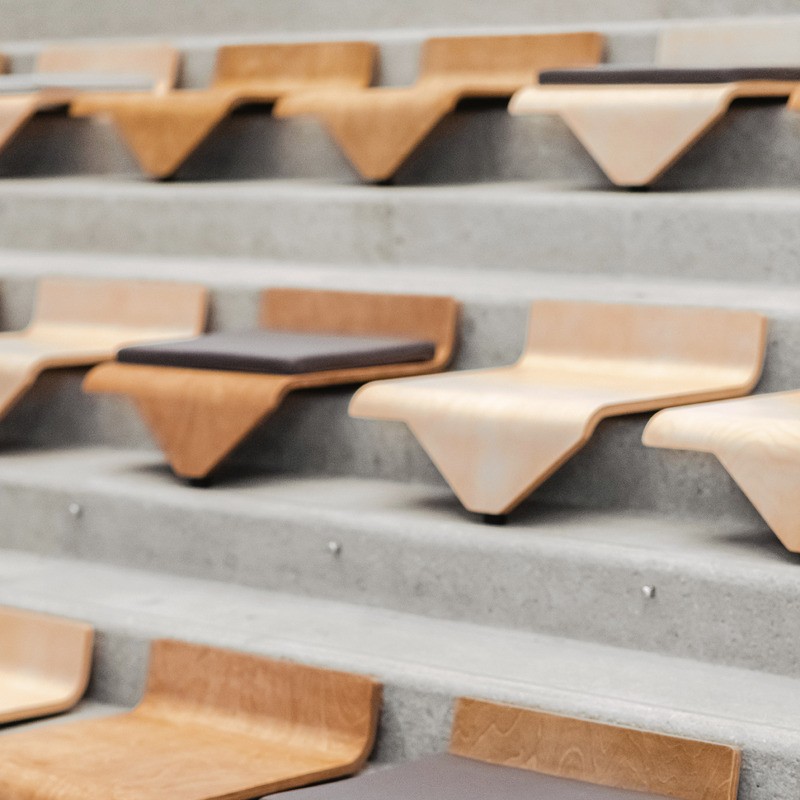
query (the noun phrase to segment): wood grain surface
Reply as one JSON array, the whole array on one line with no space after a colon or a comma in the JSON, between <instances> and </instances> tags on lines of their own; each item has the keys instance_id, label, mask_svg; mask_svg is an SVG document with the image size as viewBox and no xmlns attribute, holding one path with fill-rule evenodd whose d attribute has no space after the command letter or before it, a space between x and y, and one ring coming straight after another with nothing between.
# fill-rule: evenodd
<instances>
[{"instance_id":1,"label":"wood grain surface","mask_svg":"<svg viewBox=\"0 0 800 800\"><path fill-rule=\"evenodd\" d=\"M477 760L622 789L653 793L684 800L736 800L739 780L740 751L733 747L553 715L540 711L461 698L457 705L450 746L452 754Z\"/></svg>"},{"instance_id":2,"label":"wood grain surface","mask_svg":"<svg viewBox=\"0 0 800 800\"><path fill-rule=\"evenodd\" d=\"M602 54L603 37L595 33L435 38L424 42L418 79L413 86L357 88L293 93L282 98L275 106L275 116L312 115L318 117L363 178L375 181L389 179L410 155L460 100L470 97L508 97L520 87L532 82L540 69L562 66L592 65L598 62Z\"/></svg>"},{"instance_id":3,"label":"wood grain surface","mask_svg":"<svg viewBox=\"0 0 800 800\"><path fill-rule=\"evenodd\" d=\"M295 289L271 289L263 294L261 320L263 327L294 332L388 335L433 341L436 345L434 358L428 361L287 375L261 374L114 363L105 363L90 372L84 382L85 391L131 396L177 476L200 479L208 475L251 430L271 414L290 391L363 382L379 378L422 374L444 369L452 358L456 337L459 304L451 298L404 295L386 295Z\"/></svg>"},{"instance_id":4,"label":"wood grain surface","mask_svg":"<svg viewBox=\"0 0 800 800\"><path fill-rule=\"evenodd\" d=\"M583 446L603 418L746 394L754 387L761 373L766 343L766 320L756 313L710 309L669 308L552 301L539 301L532 306L526 350L518 362L508 367L452 373L438 376L370 383L355 393L349 409L354 417L405 421L465 507L480 514L503 514L511 510Z\"/></svg>"},{"instance_id":5,"label":"wood grain surface","mask_svg":"<svg viewBox=\"0 0 800 800\"><path fill-rule=\"evenodd\" d=\"M218 124L237 106L256 103L268 105L288 93L310 88L336 90L369 85L372 78L376 48L367 42L322 42L316 43L225 46L219 49L213 82L209 88L198 90L177 90L160 94L106 92L80 95L69 109L74 116L105 115L111 119L132 151L143 171L152 177L161 178L171 176Z\"/></svg>"},{"instance_id":6,"label":"wood grain surface","mask_svg":"<svg viewBox=\"0 0 800 800\"><path fill-rule=\"evenodd\" d=\"M755 396L739 400L704 404L661 412L653 417L644 431L643 443L652 447L707 452L716 456L787 549L800 553L800 515L798 509L800 494L800 390Z\"/></svg>"},{"instance_id":7,"label":"wood grain surface","mask_svg":"<svg viewBox=\"0 0 800 800\"><path fill-rule=\"evenodd\" d=\"M145 699L131 712L113 717L62 724L0 737L0 797L24 800L243 800L355 772L363 765L373 745L380 706L380 685L369 678L175 641L154 642Z\"/></svg>"},{"instance_id":8,"label":"wood grain surface","mask_svg":"<svg viewBox=\"0 0 800 800\"><path fill-rule=\"evenodd\" d=\"M0 606L0 725L62 712L71 708L82 698L88 684L92 664L93 630L89 624Z\"/></svg>"},{"instance_id":9,"label":"wood grain surface","mask_svg":"<svg viewBox=\"0 0 800 800\"><path fill-rule=\"evenodd\" d=\"M68 279L44 279L38 285L33 319L23 331L0 333L0 416L4 415L21 398L43 370L60 367L88 366L113 357L123 345L184 337L199 333L205 325L207 294L202 286L175 283Z\"/></svg>"}]
</instances>

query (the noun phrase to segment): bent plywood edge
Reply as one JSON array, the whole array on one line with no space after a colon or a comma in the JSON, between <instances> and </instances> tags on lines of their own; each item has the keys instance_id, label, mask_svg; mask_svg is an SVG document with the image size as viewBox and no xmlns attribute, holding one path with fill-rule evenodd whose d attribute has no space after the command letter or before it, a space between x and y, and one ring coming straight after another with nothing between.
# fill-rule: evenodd
<instances>
[{"instance_id":1,"label":"bent plywood edge","mask_svg":"<svg viewBox=\"0 0 800 800\"><path fill-rule=\"evenodd\" d=\"M800 391L789 391L724 402L708 403L660 412L650 421L643 434L643 444L653 447L703 452L714 454L787 549L794 552L800 552L800 519L798 499L800 495Z\"/></svg>"},{"instance_id":2,"label":"bent plywood edge","mask_svg":"<svg viewBox=\"0 0 800 800\"><path fill-rule=\"evenodd\" d=\"M225 46L219 49L212 86L201 90L178 90L157 95L134 93L84 93L71 104L70 113L76 116L106 115L114 123L144 172L155 179L171 176L235 107L248 103L271 104L289 92L312 88L343 89L368 85L373 76L376 46L366 42L319 42L314 43Z\"/></svg>"},{"instance_id":3,"label":"bent plywood edge","mask_svg":"<svg viewBox=\"0 0 800 800\"><path fill-rule=\"evenodd\" d=\"M165 282L67 279L56 278L39 281L32 322L22 331L0 333L0 417L6 414L21 398L44 369L88 366L113 357L120 347L129 344L192 336L204 328L207 306L207 291L203 286Z\"/></svg>"},{"instance_id":4,"label":"bent plywood edge","mask_svg":"<svg viewBox=\"0 0 800 800\"><path fill-rule=\"evenodd\" d=\"M734 800L737 796L741 756L739 750L734 747L554 715L537 710L497 704L473 699L460 699L457 703L449 750L451 754L507 767L512 767L619 789L652 793L685 800Z\"/></svg>"},{"instance_id":5,"label":"bent plywood edge","mask_svg":"<svg viewBox=\"0 0 800 800\"><path fill-rule=\"evenodd\" d=\"M133 711L113 717L69 723L6 735L0 739L0 796L26 800L107 800L111 797L135 797L139 800L241 800L350 774L362 767L374 744L382 687L370 678L198 645L163 640L153 643L145 697Z\"/></svg>"},{"instance_id":6,"label":"bent plywood edge","mask_svg":"<svg viewBox=\"0 0 800 800\"><path fill-rule=\"evenodd\" d=\"M118 363L107 363L93 369L84 380L85 391L125 395L131 398L148 425L175 473L184 478L203 479L258 425L274 411L290 391L356 383L380 378L422 374L446 368L455 346L459 304L451 298L404 295L390 295L294 289L271 289L264 293L262 301L262 327L293 332L399 336L428 340L435 343L434 357L427 361L333 370L287 375L263 374Z\"/></svg>"},{"instance_id":7,"label":"bent plywood edge","mask_svg":"<svg viewBox=\"0 0 800 800\"><path fill-rule=\"evenodd\" d=\"M521 115L541 113L559 116L611 181L618 186L643 186L655 181L717 123L735 99L746 98L789 97L797 87L797 83L780 81L746 81L726 84L626 85L559 86L555 85L525 87L512 97L509 107L510 114Z\"/></svg>"},{"instance_id":8,"label":"bent plywood edge","mask_svg":"<svg viewBox=\"0 0 800 800\"><path fill-rule=\"evenodd\" d=\"M174 85L178 72L180 56L174 48L163 44L118 44L111 46L88 46L66 45L53 46L45 49L37 59L36 72L43 74L87 73L139 75L151 80L154 91L164 91ZM0 95L0 149L4 148L31 117L39 111L69 104L81 91L76 88L63 87L59 88L45 88L31 93Z\"/></svg>"},{"instance_id":9,"label":"bent plywood edge","mask_svg":"<svg viewBox=\"0 0 800 800\"><path fill-rule=\"evenodd\" d=\"M507 514L586 443L601 420L607 417L655 410L676 405L748 394L761 374L766 344L766 319L757 313L714 309L669 308L552 301L539 301L532 306L526 348L518 363L505 367L367 384L355 393L350 405L351 416L405 422L463 504L470 511L493 515Z\"/></svg>"},{"instance_id":10,"label":"bent plywood edge","mask_svg":"<svg viewBox=\"0 0 800 800\"><path fill-rule=\"evenodd\" d=\"M21 721L63 712L77 704L87 688L91 669L93 641L93 629L90 625L57 617L2 607L0 611L0 724Z\"/></svg>"},{"instance_id":11,"label":"bent plywood edge","mask_svg":"<svg viewBox=\"0 0 800 800\"><path fill-rule=\"evenodd\" d=\"M533 81L539 69L560 66L593 65L601 58L604 40L600 34L589 32L563 34L435 38L424 42L418 81L411 87L375 87L359 89L328 88L324 91L293 92L276 103L275 116L313 115L319 119L364 180L378 181L390 178L447 114L453 111L460 100L469 97L508 97L517 89Z\"/></svg>"}]
</instances>

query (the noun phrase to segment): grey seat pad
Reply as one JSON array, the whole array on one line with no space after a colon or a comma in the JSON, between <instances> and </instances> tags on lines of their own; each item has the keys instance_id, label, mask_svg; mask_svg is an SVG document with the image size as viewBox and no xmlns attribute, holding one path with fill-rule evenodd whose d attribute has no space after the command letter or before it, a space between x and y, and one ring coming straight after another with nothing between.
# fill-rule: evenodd
<instances>
[{"instance_id":1,"label":"grey seat pad","mask_svg":"<svg viewBox=\"0 0 800 800\"><path fill-rule=\"evenodd\" d=\"M126 347L119 351L117 358L121 362L186 368L278 374L295 374L430 360L434 355L436 346L432 342L397 338L310 334L264 330L212 333L192 339Z\"/></svg>"},{"instance_id":2,"label":"grey seat pad","mask_svg":"<svg viewBox=\"0 0 800 800\"><path fill-rule=\"evenodd\" d=\"M609 788L572 780L548 776L518 768L499 766L447 754L443 754L389 768L375 770L357 777L315 787L274 795L289 800L664 800L664 796Z\"/></svg>"},{"instance_id":3,"label":"grey seat pad","mask_svg":"<svg viewBox=\"0 0 800 800\"><path fill-rule=\"evenodd\" d=\"M602 84L686 84L727 83L757 80L786 81L800 81L800 67L687 68L677 68L642 66L601 65L593 68L546 70L539 73L538 82L543 85L585 84L589 85Z\"/></svg>"}]
</instances>

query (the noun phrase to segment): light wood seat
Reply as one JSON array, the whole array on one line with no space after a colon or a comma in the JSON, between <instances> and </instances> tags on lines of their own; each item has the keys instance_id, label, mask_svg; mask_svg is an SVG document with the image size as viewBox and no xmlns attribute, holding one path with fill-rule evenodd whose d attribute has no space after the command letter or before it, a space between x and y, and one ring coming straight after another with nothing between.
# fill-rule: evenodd
<instances>
[{"instance_id":1,"label":"light wood seat","mask_svg":"<svg viewBox=\"0 0 800 800\"><path fill-rule=\"evenodd\" d=\"M276 103L275 116L313 115L319 118L363 178L377 182L390 178L444 117L453 111L460 100L467 98L507 98L522 86L532 82L537 72L547 67L589 65L596 63L602 55L603 37L594 33L571 33L565 34L437 38L424 42L418 80L411 87L377 87L292 93Z\"/></svg>"},{"instance_id":2,"label":"light wood seat","mask_svg":"<svg viewBox=\"0 0 800 800\"><path fill-rule=\"evenodd\" d=\"M766 341L766 320L752 312L541 301L532 306L526 349L516 365L413 379L375 382L364 386L354 396L349 409L352 416L405 421L465 507L481 514L498 515L508 513L587 442L599 422L606 417L654 410L674 405L744 395L754 387L761 373Z\"/></svg>"},{"instance_id":3,"label":"light wood seat","mask_svg":"<svg viewBox=\"0 0 800 800\"><path fill-rule=\"evenodd\" d=\"M0 736L0 796L19 800L242 800L356 772L372 751L380 704L380 685L370 678L164 639L152 645L146 694L133 711L113 717L62 724Z\"/></svg>"},{"instance_id":4,"label":"light wood seat","mask_svg":"<svg viewBox=\"0 0 800 800\"><path fill-rule=\"evenodd\" d=\"M176 90L159 95L106 93L84 94L71 105L71 113L76 116L106 115L113 121L133 153L143 171L152 177L163 178L173 175L219 123L237 107L247 104L271 104L286 94L312 88L343 90L365 86L371 82L374 66L375 46L365 42L320 42L316 43L225 46L219 49L212 86L199 90Z\"/></svg>"},{"instance_id":5,"label":"light wood seat","mask_svg":"<svg viewBox=\"0 0 800 800\"><path fill-rule=\"evenodd\" d=\"M46 279L39 282L33 317L25 330L0 333L0 418L20 400L44 369L89 366L113 357L118 349L127 344L194 335L201 331L205 324L207 293L203 287L185 284L154 282L65 279Z\"/></svg>"},{"instance_id":6,"label":"light wood seat","mask_svg":"<svg viewBox=\"0 0 800 800\"><path fill-rule=\"evenodd\" d=\"M122 90L129 84L141 89L142 82L149 83L152 93L162 92L174 85L177 78L180 56L174 48L161 44L116 44L97 46L60 45L49 47L39 55L35 67L37 75L29 78L32 84L42 83L43 88L21 93L17 89L10 93L4 93L0 83L0 149L6 146L32 116L38 112L66 106L84 91L87 85L112 82L117 75ZM9 88L24 77L12 75ZM52 85L47 85L46 76L53 76Z\"/></svg>"},{"instance_id":7,"label":"light wood seat","mask_svg":"<svg viewBox=\"0 0 800 800\"><path fill-rule=\"evenodd\" d=\"M462 698L457 701L448 755L435 756L380 770L338 783L283 794L286 800L485 800L492 797L507 800L654 800L666 796L688 800L736 800L741 758L739 750L733 747L553 715L541 711Z\"/></svg>"},{"instance_id":8,"label":"light wood seat","mask_svg":"<svg viewBox=\"0 0 800 800\"><path fill-rule=\"evenodd\" d=\"M272 374L123 363L106 363L89 372L84 383L85 391L127 395L132 397L176 474L189 479L205 479L247 434L276 410L288 393L296 390L359 383L377 378L421 374L444 369L453 355L459 306L452 298L400 295L387 295L294 289L270 289L263 294L261 320L263 327L275 331L405 337L431 341L435 346L433 358L421 361L292 374Z\"/></svg>"},{"instance_id":9,"label":"light wood seat","mask_svg":"<svg viewBox=\"0 0 800 800\"><path fill-rule=\"evenodd\" d=\"M88 684L92 664L93 630L90 625L57 617L2 607L0 611L0 725L64 712L73 707L83 695Z\"/></svg>"},{"instance_id":10,"label":"light wood seat","mask_svg":"<svg viewBox=\"0 0 800 800\"><path fill-rule=\"evenodd\" d=\"M513 114L553 114L560 117L613 183L622 186L642 186L654 182L724 116L734 100L752 98L788 98L798 90L798 80L763 80L753 79L714 83L632 84L541 85L523 88L513 96L508 110ZM663 68L750 67L783 66L800 67L800 26L782 21L777 23L669 28L660 34L656 63Z\"/></svg>"},{"instance_id":11,"label":"light wood seat","mask_svg":"<svg viewBox=\"0 0 800 800\"><path fill-rule=\"evenodd\" d=\"M800 516L797 511L800 494L800 390L748 397L738 400L703 404L661 412L653 417L644 431L643 440L646 446L673 449L706 452L716 456L788 550L800 553Z\"/></svg>"}]
</instances>

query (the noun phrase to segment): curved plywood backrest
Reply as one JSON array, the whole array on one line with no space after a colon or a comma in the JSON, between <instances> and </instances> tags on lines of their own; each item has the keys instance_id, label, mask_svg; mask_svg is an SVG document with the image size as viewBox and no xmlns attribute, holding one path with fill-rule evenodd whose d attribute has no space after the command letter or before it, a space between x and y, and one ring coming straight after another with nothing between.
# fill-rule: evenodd
<instances>
[{"instance_id":1,"label":"curved plywood backrest","mask_svg":"<svg viewBox=\"0 0 800 800\"><path fill-rule=\"evenodd\" d=\"M734 382L754 386L761 373L766 345L766 318L754 312L706 308L688 308L558 301L539 301L532 305L525 356L522 363L534 356L552 357L567 367L573 358L584 367L595 364L598 371L611 373L618 364L628 373L634 364L640 374L659 373L666 365L678 372L691 369L700 373L712 370L719 374L728 373Z\"/></svg>"},{"instance_id":2,"label":"curved plywood backrest","mask_svg":"<svg viewBox=\"0 0 800 800\"><path fill-rule=\"evenodd\" d=\"M800 65L800 20L785 20L762 22L744 21L723 24L681 25L668 28L660 34L657 47L656 64L666 67L694 67L795 66Z\"/></svg>"},{"instance_id":3,"label":"curved plywood backrest","mask_svg":"<svg viewBox=\"0 0 800 800\"><path fill-rule=\"evenodd\" d=\"M376 294L288 288L268 289L262 296L261 325L266 328L300 332L363 335L380 335L404 337L436 342L435 364L446 364L452 355L455 345L459 305L452 297Z\"/></svg>"},{"instance_id":4,"label":"curved plywood backrest","mask_svg":"<svg viewBox=\"0 0 800 800\"><path fill-rule=\"evenodd\" d=\"M92 662L93 630L90 625L62 618L9 608L0 608L0 723L32 718L65 710L73 706L83 694L88 683Z\"/></svg>"},{"instance_id":5,"label":"curved plywood backrest","mask_svg":"<svg viewBox=\"0 0 800 800\"><path fill-rule=\"evenodd\" d=\"M36 63L36 71L46 73L88 73L140 75L152 78L154 91L164 91L174 87L177 81L180 62L180 53L170 45L157 43L123 44L115 43L104 45L61 45L48 47L39 56Z\"/></svg>"},{"instance_id":6,"label":"curved plywood backrest","mask_svg":"<svg viewBox=\"0 0 800 800\"><path fill-rule=\"evenodd\" d=\"M207 305L207 290L199 285L151 281L132 281L49 278L39 282L31 327L73 326L127 328L142 330L152 329L178 335L188 335L201 332L204 328Z\"/></svg>"},{"instance_id":7,"label":"curved plywood backrest","mask_svg":"<svg viewBox=\"0 0 800 800\"><path fill-rule=\"evenodd\" d=\"M170 640L159 640L152 644L146 693L135 714L162 717L172 723L197 724L261 739L287 749L297 747L323 757L354 762L366 759L374 741L381 690L380 685L370 678L242 653Z\"/></svg>"},{"instance_id":8,"label":"curved plywood backrest","mask_svg":"<svg viewBox=\"0 0 800 800\"><path fill-rule=\"evenodd\" d=\"M449 753L476 760L621 789L660 794L682 800L736 800L739 780L740 752L733 747L553 715L540 711L462 698L457 703Z\"/></svg>"},{"instance_id":9,"label":"curved plywood backrest","mask_svg":"<svg viewBox=\"0 0 800 800\"><path fill-rule=\"evenodd\" d=\"M508 87L509 94L524 84L532 83L540 69L595 64L601 59L604 41L600 34L591 32L505 36L488 36L433 38L423 43L419 82L454 83L472 85L475 81L488 80Z\"/></svg>"},{"instance_id":10,"label":"curved plywood backrest","mask_svg":"<svg viewBox=\"0 0 800 800\"><path fill-rule=\"evenodd\" d=\"M228 85L239 86L244 82L284 84L285 90L317 87L323 85L359 87L368 86L372 79L376 53L375 45L365 42L323 42L317 43L249 45L224 46L218 50L213 86L220 87Z\"/></svg>"}]
</instances>

